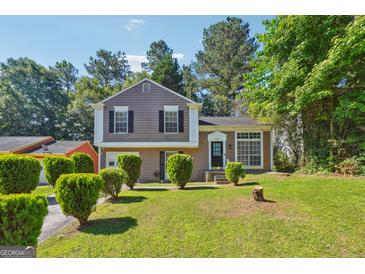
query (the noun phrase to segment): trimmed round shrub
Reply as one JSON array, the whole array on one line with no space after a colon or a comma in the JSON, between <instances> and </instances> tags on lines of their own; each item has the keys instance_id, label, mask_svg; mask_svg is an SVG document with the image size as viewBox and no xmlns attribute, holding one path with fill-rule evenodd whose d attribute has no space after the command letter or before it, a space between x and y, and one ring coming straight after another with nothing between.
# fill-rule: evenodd
<instances>
[{"instance_id":1,"label":"trimmed round shrub","mask_svg":"<svg viewBox=\"0 0 365 274\"><path fill-rule=\"evenodd\" d=\"M170 181L176 184L182 190L190 179L192 174L193 166L192 158L190 155L184 154L175 154L168 157L167 164L167 173Z\"/></svg>"},{"instance_id":2,"label":"trimmed round shrub","mask_svg":"<svg viewBox=\"0 0 365 274\"><path fill-rule=\"evenodd\" d=\"M81 152L77 152L77 153L72 154L70 158L74 161L75 165L75 173L94 173L94 162L90 155Z\"/></svg>"},{"instance_id":3,"label":"trimmed round shrub","mask_svg":"<svg viewBox=\"0 0 365 274\"><path fill-rule=\"evenodd\" d=\"M245 170L243 164L239 162L228 162L226 167L225 170L225 175L228 180L235 185L237 185L239 181L240 178L244 178L245 176Z\"/></svg>"},{"instance_id":4,"label":"trimmed round shrub","mask_svg":"<svg viewBox=\"0 0 365 274\"><path fill-rule=\"evenodd\" d=\"M62 156L48 156L44 158L43 163L45 174L46 179L51 186L55 186L57 179L63 174L67 174L74 173L75 169L75 166L74 161L69 158Z\"/></svg>"},{"instance_id":5,"label":"trimmed round shrub","mask_svg":"<svg viewBox=\"0 0 365 274\"><path fill-rule=\"evenodd\" d=\"M18 245L27 246L33 246L37 245L37 239L41 232L41 226L42 228L44 218L48 212L47 205L48 207L47 199L42 196L37 196L30 194L11 194L9 195L0 195L0 245L7 246L14 246Z\"/></svg>"},{"instance_id":6,"label":"trimmed round shrub","mask_svg":"<svg viewBox=\"0 0 365 274\"><path fill-rule=\"evenodd\" d=\"M69 215L74 217L78 219L80 224L81 225L85 224L89 216L94 209L97 202L98 197L103 184L103 180L100 175L81 173L75 174L67 174L61 175L58 179L56 183L56 187L55 191L56 199L65 215Z\"/></svg>"},{"instance_id":7,"label":"trimmed round shrub","mask_svg":"<svg viewBox=\"0 0 365 274\"><path fill-rule=\"evenodd\" d=\"M120 191L123 183L127 183L128 181L128 175L125 171L118 168L105 168L100 171L99 174L103 179L104 183L102 187L102 192L105 194L111 195L113 199L117 198Z\"/></svg>"},{"instance_id":8,"label":"trimmed round shrub","mask_svg":"<svg viewBox=\"0 0 365 274\"><path fill-rule=\"evenodd\" d=\"M141 168L142 160L140 156L132 154L121 154L123 155L119 155L117 159L119 168L127 172L128 176L128 180L127 184L130 189L134 189L133 188L139 177Z\"/></svg>"},{"instance_id":9,"label":"trimmed round shrub","mask_svg":"<svg viewBox=\"0 0 365 274\"><path fill-rule=\"evenodd\" d=\"M38 184L41 171L41 167L40 162L36 159L32 157L28 156L14 155L5 155L0 157L0 194L21 193L29 193L36 188Z\"/></svg>"}]
</instances>

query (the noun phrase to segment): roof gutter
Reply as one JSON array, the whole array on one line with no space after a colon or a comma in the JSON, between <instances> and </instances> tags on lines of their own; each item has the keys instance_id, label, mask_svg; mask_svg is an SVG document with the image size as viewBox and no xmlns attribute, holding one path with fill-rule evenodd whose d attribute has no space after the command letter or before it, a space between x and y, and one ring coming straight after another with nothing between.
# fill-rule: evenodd
<instances>
[{"instance_id":1,"label":"roof gutter","mask_svg":"<svg viewBox=\"0 0 365 274\"><path fill-rule=\"evenodd\" d=\"M36 142L35 142L21 146L15 149L16 150L9 151L9 153L19 154L24 153L31 147L38 145L40 145L45 144L50 142L55 141L53 137L49 136L50 137L46 137Z\"/></svg>"},{"instance_id":2,"label":"roof gutter","mask_svg":"<svg viewBox=\"0 0 365 274\"><path fill-rule=\"evenodd\" d=\"M199 127L199 131L201 132L220 131L251 131L258 130L269 131L272 129L273 125L245 125L236 125L228 126L208 125L200 125Z\"/></svg>"},{"instance_id":3,"label":"roof gutter","mask_svg":"<svg viewBox=\"0 0 365 274\"><path fill-rule=\"evenodd\" d=\"M98 142L100 143L95 143L95 146L105 148L197 148L199 145L199 143L191 142Z\"/></svg>"}]
</instances>

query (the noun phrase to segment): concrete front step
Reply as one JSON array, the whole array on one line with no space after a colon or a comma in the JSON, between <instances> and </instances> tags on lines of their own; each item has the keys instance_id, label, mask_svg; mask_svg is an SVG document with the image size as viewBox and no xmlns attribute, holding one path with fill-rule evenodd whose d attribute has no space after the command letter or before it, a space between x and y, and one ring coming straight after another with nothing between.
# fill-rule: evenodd
<instances>
[{"instance_id":1,"label":"concrete front step","mask_svg":"<svg viewBox=\"0 0 365 274\"><path fill-rule=\"evenodd\" d=\"M215 175L214 178L215 183L220 184L229 184L229 182L225 176L223 175Z\"/></svg>"},{"instance_id":2,"label":"concrete front step","mask_svg":"<svg viewBox=\"0 0 365 274\"><path fill-rule=\"evenodd\" d=\"M210 182L214 181L214 177L217 176L224 176L225 173L224 170L209 170L205 172L205 178L206 182Z\"/></svg>"},{"instance_id":3,"label":"concrete front step","mask_svg":"<svg viewBox=\"0 0 365 274\"><path fill-rule=\"evenodd\" d=\"M230 182L226 180L224 181L216 181L216 184L230 184Z\"/></svg>"}]
</instances>

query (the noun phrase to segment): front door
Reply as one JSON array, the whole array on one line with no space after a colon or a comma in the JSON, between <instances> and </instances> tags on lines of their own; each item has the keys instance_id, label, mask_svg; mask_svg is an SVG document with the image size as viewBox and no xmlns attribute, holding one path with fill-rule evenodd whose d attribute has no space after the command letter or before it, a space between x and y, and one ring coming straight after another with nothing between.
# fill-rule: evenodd
<instances>
[{"instance_id":1,"label":"front door","mask_svg":"<svg viewBox=\"0 0 365 274\"><path fill-rule=\"evenodd\" d=\"M215 142L211 142L211 165L212 169L223 169L223 142L221 141L213 141Z\"/></svg>"}]
</instances>

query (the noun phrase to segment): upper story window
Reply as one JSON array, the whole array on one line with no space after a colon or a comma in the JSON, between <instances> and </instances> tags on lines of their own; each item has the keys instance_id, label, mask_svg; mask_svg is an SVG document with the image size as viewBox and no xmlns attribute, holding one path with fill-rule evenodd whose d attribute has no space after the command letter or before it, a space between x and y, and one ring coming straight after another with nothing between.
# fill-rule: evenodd
<instances>
[{"instance_id":1,"label":"upper story window","mask_svg":"<svg viewBox=\"0 0 365 274\"><path fill-rule=\"evenodd\" d=\"M117 133L124 134L128 133L128 107L123 107L117 106L115 107L114 108L114 116L115 114L114 121L114 133Z\"/></svg>"},{"instance_id":2,"label":"upper story window","mask_svg":"<svg viewBox=\"0 0 365 274\"><path fill-rule=\"evenodd\" d=\"M142 93L150 93L150 83L143 83L142 88Z\"/></svg>"},{"instance_id":3,"label":"upper story window","mask_svg":"<svg viewBox=\"0 0 365 274\"><path fill-rule=\"evenodd\" d=\"M262 132L239 132L236 136L236 141L237 161L242 163L246 166L251 167L262 167Z\"/></svg>"},{"instance_id":4,"label":"upper story window","mask_svg":"<svg viewBox=\"0 0 365 274\"><path fill-rule=\"evenodd\" d=\"M179 130L178 123L178 106L164 106L164 129L165 133L178 133L178 128Z\"/></svg>"}]
</instances>

